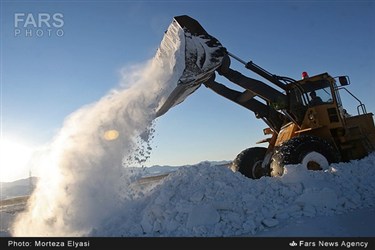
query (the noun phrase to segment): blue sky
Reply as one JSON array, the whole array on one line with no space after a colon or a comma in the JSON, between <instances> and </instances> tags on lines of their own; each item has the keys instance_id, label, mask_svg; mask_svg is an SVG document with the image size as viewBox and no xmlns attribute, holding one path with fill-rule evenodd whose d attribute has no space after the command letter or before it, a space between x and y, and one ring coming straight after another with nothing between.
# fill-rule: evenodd
<instances>
[{"instance_id":1,"label":"blue sky","mask_svg":"<svg viewBox=\"0 0 375 250\"><path fill-rule=\"evenodd\" d=\"M3 138L20 140L31 145L36 146L49 142L62 125L65 118L80 107L98 100L119 83L122 69L148 60L154 56L165 31L175 16L187 14L199 21L206 31L217 38L229 51L246 61L251 60L272 73L299 79L303 70L312 75L328 72L333 76L348 75L352 83L349 88L366 106L368 111L375 112L375 83L372 75L375 71L375 1L198 1L62 1L2 1L1 3L1 133ZM231 160L241 151L263 138L262 129L267 126L249 111L217 95L203 86L181 104L173 108L165 115L157 119L155 137L152 142L153 150L148 165L175 165L192 164L205 160ZM37 37L35 27L33 37L27 37L25 32L15 35L15 13L31 13L34 17L41 13L63 13L62 37L57 35L57 28L53 28L50 37L45 30L43 36ZM354 113L357 105L348 95L341 98L348 111ZM239 64L233 63L233 67L251 77L263 80Z\"/></svg>"}]
</instances>

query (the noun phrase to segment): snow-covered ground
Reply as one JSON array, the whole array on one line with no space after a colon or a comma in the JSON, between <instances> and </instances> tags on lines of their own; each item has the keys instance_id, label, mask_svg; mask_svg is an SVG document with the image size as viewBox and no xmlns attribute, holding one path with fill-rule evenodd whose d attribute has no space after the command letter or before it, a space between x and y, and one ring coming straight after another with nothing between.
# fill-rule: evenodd
<instances>
[{"instance_id":1,"label":"snow-covered ground","mask_svg":"<svg viewBox=\"0 0 375 250\"><path fill-rule=\"evenodd\" d=\"M375 153L363 159L346 163L332 164L328 171L307 171L296 165L287 166L285 174L281 177L265 177L258 180L249 179L228 169L225 165L212 162L203 162L197 165L176 167L123 168L123 183L121 197L118 201L116 212L108 216L99 223L89 227L81 236L137 237L188 236L209 237L213 236L278 237L290 236L323 237L375 237L375 231ZM1 210L1 236L11 236L12 222L17 212L9 208ZM106 206L100 203L99 196L96 206ZM161 175L161 178L149 178L155 175ZM23 226L20 221L17 226Z\"/></svg>"}]
</instances>

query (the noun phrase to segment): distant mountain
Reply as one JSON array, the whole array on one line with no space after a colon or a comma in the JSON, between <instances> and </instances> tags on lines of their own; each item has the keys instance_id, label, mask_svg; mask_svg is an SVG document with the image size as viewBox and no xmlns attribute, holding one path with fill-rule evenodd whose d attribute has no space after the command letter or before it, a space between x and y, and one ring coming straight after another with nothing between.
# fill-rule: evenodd
<instances>
[{"instance_id":1,"label":"distant mountain","mask_svg":"<svg viewBox=\"0 0 375 250\"><path fill-rule=\"evenodd\" d=\"M27 178L18 180L11 182L0 182L0 199L2 200L14 197L21 196L30 195L34 189L36 185L38 178L36 177L29 177L31 178Z\"/></svg>"},{"instance_id":2,"label":"distant mountain","mask_svg":"<svg viewBox=\"0 0 375 250\"><path fill-rule=\"evenodd\" d=\"M176 170L180 167L183 166L190 166L188 165L175 166L159 165L154 165L150 167L148 167L146 168L149 175L159 174L163 174L175 171ZM208 166L206 165L215 166L224 166L228 167L230 165L231 161L203 161L201 162L193 165L203 165Z\"/></svg>"}]
</instances>

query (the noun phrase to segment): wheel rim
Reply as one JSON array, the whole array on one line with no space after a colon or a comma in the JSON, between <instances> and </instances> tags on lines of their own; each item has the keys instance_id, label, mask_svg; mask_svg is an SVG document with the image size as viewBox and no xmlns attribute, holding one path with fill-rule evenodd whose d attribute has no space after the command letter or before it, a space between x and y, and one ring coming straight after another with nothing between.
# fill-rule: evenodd
<instances>
[{"instance_id":1,"label":"wheel rim","mask_svg":"<svg viewBox=\"0 0 375 250\"><path fill-rule=\"evenodd\" d=\"M329 165L329 163L326 157L320 153L313 151L315 152L311 152L304 156L302 160L302 164L306 169L311 170L324 170L328 169Z\"/></svg>"}]
</instances>

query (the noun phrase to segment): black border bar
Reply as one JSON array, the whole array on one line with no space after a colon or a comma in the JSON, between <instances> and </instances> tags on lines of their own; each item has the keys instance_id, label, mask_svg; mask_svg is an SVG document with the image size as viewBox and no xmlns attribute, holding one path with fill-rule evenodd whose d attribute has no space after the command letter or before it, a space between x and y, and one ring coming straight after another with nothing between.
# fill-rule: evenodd
<instances>
[{"instance_id":1,"label":"black border bar","mask_svg":"<svg viewBox=\"0 0 375 250\"><path fill-rule=\"evenodd\" d=\"M207 246L211 249L215 247L233 249L259 249L348 249L375 249L375 237L2 237L0 240L0 247L2 250L7 249L19 249L23 248L36 249L103 249L123 249L128 247L140 249L145 248L150 249L172 249L192 247L200 247Z\"/></svg>"}]
</instances>

